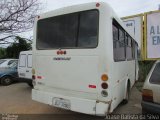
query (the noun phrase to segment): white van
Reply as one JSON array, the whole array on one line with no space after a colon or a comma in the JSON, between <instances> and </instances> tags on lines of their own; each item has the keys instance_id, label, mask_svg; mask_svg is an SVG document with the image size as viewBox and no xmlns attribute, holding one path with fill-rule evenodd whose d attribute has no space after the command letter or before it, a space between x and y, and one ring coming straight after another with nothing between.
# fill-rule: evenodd
<instances>
[{"instance_id":1,"label":"white van","mask_svg":"<svg viewBox=\"0 0 160 120\"><path fill-rule=\"evenodd\" d=\"M19 82L25 82L29 84L31 87L32 85L32 51L22 51L21 53L20 51L19 59L18 70L18 74L19 78L23 78L19 80L21 81Z\"/></svg>"}]
</instances>

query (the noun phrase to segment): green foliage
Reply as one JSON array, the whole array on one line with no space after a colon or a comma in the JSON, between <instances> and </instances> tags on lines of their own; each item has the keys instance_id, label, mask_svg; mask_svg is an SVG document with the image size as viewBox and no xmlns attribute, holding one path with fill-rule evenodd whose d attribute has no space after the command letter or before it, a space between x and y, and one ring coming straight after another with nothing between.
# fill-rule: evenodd
<instances>
[{"instance_id":1,"label":"green foliage","mask_svg":"<svg viewBox=\"0 0 160 120\"><path fill-rule=\"evenodd\" d=\"M147 76L153 65L155 61L139 61L139 80L140 82L144 82Z\"/></svg>"},{"instance_id":2,"label":"green foliage","mask_svg":"<svg viewBox=\"0 0 160 120\"><path fill-rule=\"evenodd\" d=\"M5 58L6 54L6 49L4 48L0 48L0 59L1 59Z\"/></svg>"},{"instance_id":3,"label":"green foliage","mask_svg":"<svg viewBox=\"0 0 160 120\"><path fill-rule=\"evenodd\" d=\"M0 53L1 54L0 58L18 58L19 57L19 53L22 51L30 50L31 48L31 43L27 43L25 39L18 36L14 39L18 42L15 42L13 43L5 49L4 48L4 52L3 50L1 51L3 54Z\"/></svg>"}]
</instances>

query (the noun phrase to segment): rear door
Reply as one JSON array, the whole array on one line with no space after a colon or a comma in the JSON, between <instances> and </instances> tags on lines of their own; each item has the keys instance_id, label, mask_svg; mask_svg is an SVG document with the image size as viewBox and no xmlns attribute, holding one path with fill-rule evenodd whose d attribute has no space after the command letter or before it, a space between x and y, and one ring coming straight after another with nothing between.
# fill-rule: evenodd
<instances>
[{"instance_id":1,"label":"rear door","mask_svg":"<svg viewBox=\"0 0 160 120\"><path fill-rule=\"evenodd\" d=\"M27 67L26 61L27 55L23 53L24 54L20 54L19 59L18 70L18 74L20 78L25 78L26 76L26 65Z\"/></svg>"},{"instance_id":2,"label":"rear door","mask_svg":"<svg viewBox=\"0 0 160 120\"><path fill-rule=\"evenodd\" d=\"M28 54L26 59L27 59L26 72L26 73L25 77L29 79L32 79L32 54Z\"/></svg>"}]
</instances>

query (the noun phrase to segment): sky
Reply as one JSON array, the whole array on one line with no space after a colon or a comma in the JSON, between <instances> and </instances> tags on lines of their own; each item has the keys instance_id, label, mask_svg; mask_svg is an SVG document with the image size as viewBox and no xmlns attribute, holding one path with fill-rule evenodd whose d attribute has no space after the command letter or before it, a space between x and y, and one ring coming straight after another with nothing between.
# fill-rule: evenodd
<instances>
[{"instance_id":1,"label":"sky","mask_svg":"<svg viewBox=\"0 0 160 120\"><path fill-rule=\"evenodd\" d=\"M108 3L112 7L119 17L123 17L133 15L142 13L150 11L159 10L160 0L40 0L42 7L40 11L39 10L40 14L43 13L53 10L58 8L67 6L71 5L84 3L92 1L104 1ZM31 38L29 37L33 36L33 32L31 30L30 32L24 33L23 32L21 36L24 37ZM7 45L2 45L4 46L0 46L1 47L5 46Z\"/></svg>"},{"instance_id":2,"label":"sky","mask_svg":"<svg viewBox=\"0 0 160 120\"><path fill-rule=\"evenodd\" d=\"M156 10L158 10L160 4L160 0L99 0L101 1L105 1L110 4L110 5L114 10L116 12L118 16L122 17L126 16L133 15L146 12ZM65 6L76 4L83 3L91 1L98 1L96 0L41 0L43 4L43 7L46 9L41 10L42 13L48 11L49 11Z\"/></svg>"}]
</instances>

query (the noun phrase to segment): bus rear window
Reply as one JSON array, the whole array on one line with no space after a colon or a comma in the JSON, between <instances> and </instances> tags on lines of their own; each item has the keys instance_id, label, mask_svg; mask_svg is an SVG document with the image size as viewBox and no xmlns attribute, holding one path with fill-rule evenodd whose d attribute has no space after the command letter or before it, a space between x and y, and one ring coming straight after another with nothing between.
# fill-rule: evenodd
<instances>
[{"instance_id":1,"label":"bus rear window","mask_svg":"<svg viewBox=\"0 0 160 120\"><path fill-rule=\"evenodd\" d=\"M99 18L99 14L98 10L91 10L87 11L81 12L76 13L68 14L63 15L50 18L43 19L38 21L37 26L37 49L42 50L54 49L65 48L93 48L97 47L98 43L98 34Z\"/></svg>"},{"instance_id":2,"label":"bus rear window","mask_svg":"<svg viewBox=\"0 0 160 120\"><path fill-rule=\"evenodd\" d=\"M150 82L154 84L160 84L160 63L157 63L150 78Z\"/></svg>"}]
</instances>

